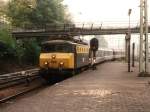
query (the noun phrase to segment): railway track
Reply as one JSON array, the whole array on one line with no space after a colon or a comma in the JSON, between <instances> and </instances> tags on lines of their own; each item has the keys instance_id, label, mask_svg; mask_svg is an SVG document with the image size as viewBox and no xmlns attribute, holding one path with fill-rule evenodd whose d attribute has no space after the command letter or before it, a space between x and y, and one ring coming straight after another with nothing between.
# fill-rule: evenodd
<instances>
[{"instance_id":1,"label":"railway track","mask_svg":"<svg viewBox=\"0 0 150 112\"><path fill-rule=\"evenodd\" d=\"M47 84L43 78L40 78L40 75L38 73L39 69L34 69L30 70L24 71L8 74L0 75L0 104L3 104L8 102L12 99L14 99L19 96L21 96L27 93L38 89L39 88L46 87L45 84ZM52 82L47 85L52 85L63 80L67 78L67 77L60 80L55 80Z\"/></svg>"},{"instance_id":2,"label":"railway track","mask_svg":"<svg viewBox=\"0 0 150 112\"><path fill-rule=\"evenodd\" d=\"M31 70L22 71L13 73L0 75L0 90L8 87L11 86L21 83L24 83L34 79L40 77L38 73L39 69L29 69Z\"/></svg>"},{"instance_id":3,"label":"railway track","mask_svg":"<svg viewBox=\"0 0 150 112\"><path fill-rule=\"evenodd\" d=\"M28 87L23 87L23 86L20 86L20 89L17 88L17 89L14 89L15 92L11 91L11 94L8 95L6 95L4 97L0 98L0 104L4 103L12 99L16 98L17 97L21 95L27 94L25 94L32 91L35 90L41 87L43 87L43 83L40 83L38 84L36 83L36 85L33 85ZM22 87L24 88L22 89ZM17 89L18 89L18 90Z\"/></svg>"},{"instance_id":4,"label":"railway track","mask_svg":"<svg viewBox=\"0 0 150 112\"><path fill-rule=\"evenodd\" d=\"M22 95L26 93L34 90L38 88L42 87L43 83L41 80L41 79L38 73L39 69L33 69L29 70L13 73L0 75L0 103L3 103L7 101L20 95Z\"/></svg>"}]
</instances>

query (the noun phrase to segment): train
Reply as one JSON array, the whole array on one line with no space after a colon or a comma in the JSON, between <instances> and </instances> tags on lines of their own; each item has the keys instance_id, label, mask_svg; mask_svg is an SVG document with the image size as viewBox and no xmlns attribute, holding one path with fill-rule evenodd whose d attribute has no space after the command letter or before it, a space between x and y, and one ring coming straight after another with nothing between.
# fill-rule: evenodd
<instances>
[{"instance_id":1,"label":"train","mask_svg":"<svg viewBox=\"0 0 150 112\"><path fill-rule=\"evenodd\" d=\"M90 66L92 61L95 64L97 64L104 61L108 60L112 60L116 58L121 58L123 53L124 52L107 49L101 49L100 47L96 53L96 57L93 61L92 58L90 56L90 47L87 43L83 42L77 42L65 40L52 40L50 41L46 41L42 43L42 47L39 60L40 72L40 73L43 78L47 80L51 78L53 75L51 74L57 72L62 73L69 73L69 75L73 75L80 71L82 68L86 68Z\"/></svg>"}]
</instances>

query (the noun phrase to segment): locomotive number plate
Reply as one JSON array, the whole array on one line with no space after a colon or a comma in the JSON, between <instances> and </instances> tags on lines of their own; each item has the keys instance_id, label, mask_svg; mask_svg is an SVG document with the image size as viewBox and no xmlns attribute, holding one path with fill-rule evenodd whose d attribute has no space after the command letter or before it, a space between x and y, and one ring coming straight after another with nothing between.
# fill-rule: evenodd
<instances>
[{"instance_id":1,"label":"locomotive number plate","mask_svg":"<svg viewBox=\"0 0 150 112\"><path fill-rule=\"evenodd\" d=\"M52 64L56 64L58 62L56 61L51 61Z\"/></svg>"}]
</instances>

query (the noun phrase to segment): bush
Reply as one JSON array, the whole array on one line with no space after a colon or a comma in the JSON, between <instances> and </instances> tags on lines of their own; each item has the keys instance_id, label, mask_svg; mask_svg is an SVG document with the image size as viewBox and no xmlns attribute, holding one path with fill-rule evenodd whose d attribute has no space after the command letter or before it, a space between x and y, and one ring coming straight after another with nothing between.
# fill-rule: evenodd
<instances>
[{"instance_id":1,"label":"bush","mask_svg":"<svg viewBox=\"0 0 150 112\"><path fill-rule=\"evenodd\" d=\"M38 64L39 56L40 52L40 48L36 40L34 39L30 39L32 40L27 40L23 42L24 52L23 61L24 59L25 63L32 64Z\"/></svg>"},{"instance_id":2,"label":"bush","mask_svg":"<svg viewBox=\"0 0 150 112\"><path fill-rule=\"evenodd\" d=\"M13 39L10 32L7 28L2 28L4 29L0 29L0 40L6 44L7 44L7 46L14 48L15 46L15 42L16 44L15 39Z\"/></svg>"},{"instance_id":3,"label":"bush","mask_svg":"<svg viewBox=\"0 0 150 112\"><path fill-rule=\"evenodd\" d=\"M14 50L15 46L15 41L11 36L8 30L6 29L1 29L0 32L0 59L3 60L1 59L8 60L13 59L15 55L15 48Z\"/></svg>"},{"instance_id":4,"label":"bush","mask_svg":"<svg viewBox=\"0 0 150 112\"><path fill-rule=\"evenodd\" d=\"M8 61L9 63L9 61L20 64L21 65L28 64L33 65L38 64L39 56L40 52L40 48L36 39L32 39L28 40L27 39L21 40L17 40L17 41L11 37L11 36L8 30L6 29L1 29L0 32L0 60L2 61L6 61L4 62Z\"/></svg>"}]
</instances>

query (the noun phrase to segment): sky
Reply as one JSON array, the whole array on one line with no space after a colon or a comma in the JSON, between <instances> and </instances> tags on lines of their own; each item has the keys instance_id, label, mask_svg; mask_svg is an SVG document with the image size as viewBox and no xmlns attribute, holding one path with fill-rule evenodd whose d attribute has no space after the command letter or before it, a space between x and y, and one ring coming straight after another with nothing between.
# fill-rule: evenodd
<instances>
[{"instance_id":1,"label":"sky","mask_svg":"<svg viewBox=\"0 0 150 112\"><path fill-rule=\"evenodd\" d=\"M68 5L69 10L72 16L73 21L76 23L92 23L92 22L96 24L102 23L105 24L113 23L118 24L122 23L123 24L128 24L128 10L131 9L132 9L131 18L131 23L136 24L139 22L140 14L140 0L64 0L64 3ZM148 0L148 5L150 5L150 0ZM149 14L150 16L150 12L149 10Z\"/></svg>"}]
</instances>

